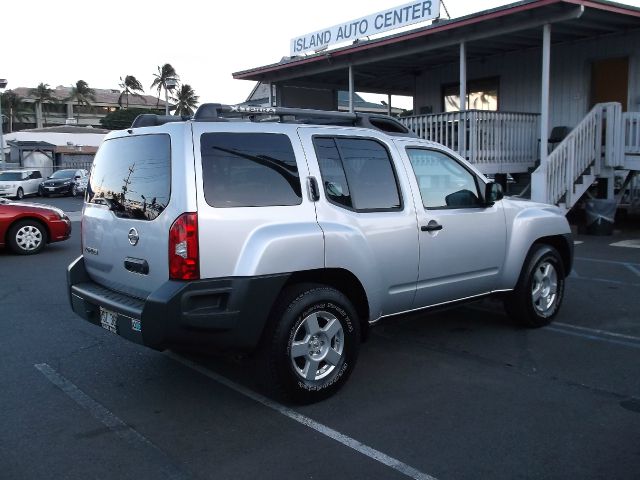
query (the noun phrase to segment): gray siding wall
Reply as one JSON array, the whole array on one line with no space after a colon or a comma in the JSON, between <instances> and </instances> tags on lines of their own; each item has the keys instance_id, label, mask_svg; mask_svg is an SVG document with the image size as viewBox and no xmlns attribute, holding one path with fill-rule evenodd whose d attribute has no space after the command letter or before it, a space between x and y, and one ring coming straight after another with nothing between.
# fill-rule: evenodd
<instances>
[{"instance_id":1,"label":"gray siding wall","mask_svg":"<svg viewBox=\"0 0 640 480\"><path fill-rule=\"evenodd\" d=\"M640 112L640 30L629 33L560 45L552 45L551 56L550 127L560 125L575 126L588 112L590 98L591 62L608 58L629 56L629 88L627 110ZM540 113L541 63L541 49L537 48L477 60L469 60L467 67L469 80L500 76L499 110L506 111ZM431 106L434 113L442 112L442 85L459 82L459 64L455 63L431 70L426 70L418 77L414 102L416 113L422 106ZM540 36L542 42L542 30Z\"/></svg>"}]
</instances>

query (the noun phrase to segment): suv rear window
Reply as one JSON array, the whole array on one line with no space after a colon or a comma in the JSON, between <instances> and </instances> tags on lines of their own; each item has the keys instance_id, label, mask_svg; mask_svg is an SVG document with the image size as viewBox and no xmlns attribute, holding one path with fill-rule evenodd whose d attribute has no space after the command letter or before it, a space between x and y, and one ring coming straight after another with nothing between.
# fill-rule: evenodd
<instances>
[{"instance_id":1,"label":"suv rear window","mask_svg":"<svg viewBox=\"0 0 640 480\"><path fill-rule=\"evenodd\" d=\"M170 137L166 134L156 134L128 137L122 137L105 141L100 147L95 158L87 190L87 202L107 205L118 217L145 220L155 220L164 210L170 201L170 158L171 154Z\"/></svg>"},{"instance_id":2,"label":"suv rear window","mask_svg":"<svg viewBox=\"0 0 640 480\"><path fill-rule=\"evenodd\" d=\"M214 207L254 207L299 205L302 201L301 185L294 152L289 137L283 134L257 133L208 133L201 136L201 149L204 192L207 203Z\"/></svg>"}]
</instances>

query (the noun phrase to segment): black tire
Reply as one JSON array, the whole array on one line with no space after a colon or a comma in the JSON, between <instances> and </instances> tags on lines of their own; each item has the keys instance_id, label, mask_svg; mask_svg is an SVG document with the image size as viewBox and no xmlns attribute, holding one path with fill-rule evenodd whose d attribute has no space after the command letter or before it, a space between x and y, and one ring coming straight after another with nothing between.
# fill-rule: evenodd
<instances>
[{"instance_id":1,"label":"black tire","mask_svg":"<svg viewBox=\"0 0 640 480\"><path fill-rule=\"evenodd\" d=\"M287 289L282 293L273 310L256 356L259 378L264 387L278 397L295 403L308 404L327 398L339 390L346 381L356 365L360 342L360 324L355 310L346 296L333 288L318 284L301 284ZM310 334L309 324L313 324L313 318L317 318L315 324L320 328L315 336ZM295 358L294 343L298 348L298 354L304 348L306 353ZM334 321L339 321L340 333L331 334L338 326ZM314 379L303 378L305 369L308 377L313 372Z\"/></svg>"},{"instance_id":2,"label":"black tire","mask_svg":"<svg viewBox=\"0 0 640 480\"><path fill-rule=\"evenodd\" d=\"M78 193L78 192L76 184L73 184L70 189L69 191L69 195L72 197L76 197Z\"/></svg>"},{"instance_id":3,"label":"black tire","mask_svg":"<svg viewBox=\"0 0 640 480\"><path fill-rule=\"evenodd\" d=\"M48 240L48 235L47 230L39 221L27 219L17 222L10 227L8 235L8 245L13 252L22 255L29 255L39 253L45 246Z\"/></svg>"},{"instance_id":4,"label":"black tire","mask_svg":"<svg viewBox=\"0 0 640 480\"><path fill-rule=\"evenodd\" d=\"M16 194L16 199L21 200L24 198L24 189L23 191L22 187L18 187Z\"/></svg>"},{"instance_id":5,"label":"black tire","mask_svg":"<svg viewBox=\"0 0 640 480\"><path fill-rule=\"evenodd\" d=\"M507 295L504 301L505 308L510 318L523 326L531 328L541 327L550 324L557 314L563 301L565 277L564 265L558 251L549 245L537 244L532 247L528 256L515 289ZM541 295L534 302L535 292ZM555 277L555 289L553 283ZM551 267L548 271L547 266Z\"/></svg>"}]
</instances>

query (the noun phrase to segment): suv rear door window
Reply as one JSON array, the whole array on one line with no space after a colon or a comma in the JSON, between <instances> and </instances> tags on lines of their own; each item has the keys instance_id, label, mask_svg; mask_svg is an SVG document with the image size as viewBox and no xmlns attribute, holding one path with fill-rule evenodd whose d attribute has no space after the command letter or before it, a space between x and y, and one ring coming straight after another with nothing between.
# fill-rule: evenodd
<instances>
[{"instance_id":1,"label":"suv rear door window","mask_svg":"<svg viewBox=\"0 0 640 480\"><path fill-rule=\"evenodd\" d=\"M291 142L287 135L266 133L206 133L201 136L201 150L204 192L207 203L214 207L254 207L299 205L302 201L301 185L295 156Z\"/></svg>"},{"instance_id":2,"label":"suv rear door window","mask_svg":"<svg viewBox=\"0 0 640 480\"><path fill-rule=\"evenodd\" d=\"M382 144L374 140L362 138L316 137L314 143L325 190L328 200L339 205L358 211L375 211L398 210L402 208L398 184L388 151Z\"/></svg>"},{"instance_id":3,"label":"suv rear door window","mask_svg":"<svg viewBox=\"0 0 640 480\"><path fill-rule=\"evenodd\" d=\"M159 216L169 203L171 180L171 155L170 136L166 134L154 134L111 139L104 142L97 152L87 190L87 202L107 205L118 217L145 220L153 220Z\"/></svg>"}]
</instances>

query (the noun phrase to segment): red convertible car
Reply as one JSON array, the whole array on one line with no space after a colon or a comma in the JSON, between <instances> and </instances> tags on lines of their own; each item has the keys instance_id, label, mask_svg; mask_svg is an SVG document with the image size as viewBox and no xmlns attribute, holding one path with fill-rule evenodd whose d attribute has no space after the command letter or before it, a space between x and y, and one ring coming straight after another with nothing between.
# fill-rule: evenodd
<instances>
[{"instance_id":1,"label":"red convertible car","mask_svg":"<svg viewBox=\"0 0 640 480\"><path fill-rule=\"evenodd\" d=\"M47 243L62 241L68 239L71 233L71 222L62 210L47 205L11 202L0 198L0 247L8 246L15 253L25 255L39 253Z\"/></svg>"}]
</instances>

